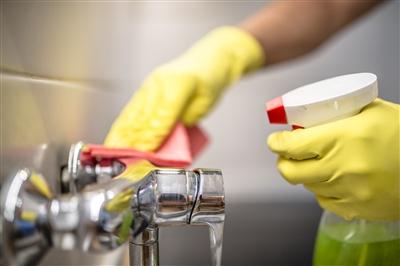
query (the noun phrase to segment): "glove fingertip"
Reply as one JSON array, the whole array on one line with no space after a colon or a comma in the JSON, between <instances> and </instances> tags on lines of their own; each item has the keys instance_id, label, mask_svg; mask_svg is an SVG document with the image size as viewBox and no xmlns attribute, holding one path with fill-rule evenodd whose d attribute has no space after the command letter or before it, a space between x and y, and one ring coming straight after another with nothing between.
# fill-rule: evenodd
<instances>
[{"instance_id":1,"label":"glove fingertip","mask_svg":"<svg viewBox=\"0 0 400 266\"><path fill-rule=\"evenodd\" d=\"M266 143L269 149L274 152L276 149L276 139L275 141L276 137L276 133L273 133L269 135L266 141Z\"/></svg>"},{"instance_id":2,"label":"glove fingertip","mask_svg":"<svg viewBox=\"0 0 400 266\"><path fill-rule=\"evenodd\" d=\"M321 195L315 194L318 203L322 209L327 210L343 218L348 221L350 221L358 217L358 213L350 208L345 204L343 199L338 199L327 197Z\"/></svg>"},{"instance_id":3,"label":"glove fingertip","mask_svg":"<svg viewBox=\"0 0 400 266\"><path fill-rule=\"evenodd\" d=\"M275 132L277 133L272 133L267 139L267 145L272 152L280 154L286 150L285 139L285 132Z\"/></svg>"},{"instance_id":4,"label":"glove fingertip","mask_svg":"<svg viewBox=\"0 0 400 266\"><path fill-rule=\"evenodd\" d=\"M291 169L293 168L290 161L280 156L277 162L277 167L279 172L285 180L289 183L293 185L296 185L300 183L295 179Z\"/></svg>"}]
</instances>

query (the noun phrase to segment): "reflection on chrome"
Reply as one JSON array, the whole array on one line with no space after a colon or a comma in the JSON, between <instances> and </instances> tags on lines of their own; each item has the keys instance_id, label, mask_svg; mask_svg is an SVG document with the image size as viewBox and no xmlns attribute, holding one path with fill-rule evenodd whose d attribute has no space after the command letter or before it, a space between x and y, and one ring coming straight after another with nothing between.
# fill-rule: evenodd
<instances>
[{"instance_id":1,"label":"reflection on chrome","mask_svg":"<svg viewBox=\"0 0 400 266\"><path fill-rule=\"evenodd\" d=\"M222 233L225 215L223 179L221 171L210 169L197 169L192 171L181 169L156 169L147 173L137 182L132 181L124 170L126 166L117 161L104 167L97 165L87 165L79 156L85 144L79 143L71 148L68 168L69 173L63 181L70 193L58 195L53 192L43 176L29 169L21 169L3 186L1 195L2 225L2 254L6 260L6 265L37 265L51 247L67 250L77 249L90 252L105 252L115 249L130 239L131 265L158 265L158 227L173 225L210 225L211 247L213 254L213 265L220 265L221 261Z\"/></svg>"}]
</instances>

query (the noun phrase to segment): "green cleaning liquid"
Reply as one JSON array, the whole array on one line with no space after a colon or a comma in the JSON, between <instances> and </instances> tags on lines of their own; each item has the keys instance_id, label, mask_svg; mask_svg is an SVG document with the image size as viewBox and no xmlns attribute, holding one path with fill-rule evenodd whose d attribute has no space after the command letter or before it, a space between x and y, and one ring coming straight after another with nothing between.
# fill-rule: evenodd
<instances>
[{"instance_id":1,"label":"green cleaning liquid","mask_svg":"<svg viewBox=\"0 0 400 266\"><path fill-rule=\"evenodd\" d=\"M346 221L330 213L326 213L322 218L320 228L317 236L313 262L313 266L400 266L400 225L399 221L391 222L372 222L364 220Z\"/></svg>"}]
</instances>

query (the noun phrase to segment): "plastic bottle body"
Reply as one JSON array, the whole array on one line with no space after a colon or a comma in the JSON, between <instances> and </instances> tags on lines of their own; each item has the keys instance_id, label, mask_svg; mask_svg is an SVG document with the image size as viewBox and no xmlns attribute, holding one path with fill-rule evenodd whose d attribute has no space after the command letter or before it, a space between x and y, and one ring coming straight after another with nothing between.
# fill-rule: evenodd
<instances>
[{"instance_id":1,"label":"plastic bottle body","mask_svg":"<svg viewBox=\"0 0 400 266\"><path fill-rule=\"evenodd\" d=\"M400 221L370 221L359 219L348 221L332 213L325 211L322 216L316 240L314 252L313 266L367 266L374 265L391 266L400 265Z\"/></svg>"}]
</instances>

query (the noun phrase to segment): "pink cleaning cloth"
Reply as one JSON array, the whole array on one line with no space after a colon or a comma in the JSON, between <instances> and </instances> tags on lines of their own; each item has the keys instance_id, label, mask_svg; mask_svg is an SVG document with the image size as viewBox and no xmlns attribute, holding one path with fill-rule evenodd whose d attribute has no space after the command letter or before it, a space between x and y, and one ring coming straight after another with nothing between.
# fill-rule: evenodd
<instances>
[{"instance_id":1,"label":"pink cleaning cloth","mask_svg":"<svg viewBox=\"0 0 400 266\"><path fill-rule=\"evenodd\" d=\"M108 161L112 159L116 159L127 165L141 159L145 159L157 166L168 167L185 167L190 166L194 159L204 148L208 142L208 138L204 132L197 126L189 128L180 123L178 123L172 132L159 149L155 152L146 152L140 151L130 148L111 148L100 145L88 144L85 148L81 155L81 160L89 161L95 158L100 161L103 160Z\"/></svg>"}]
</instances>

